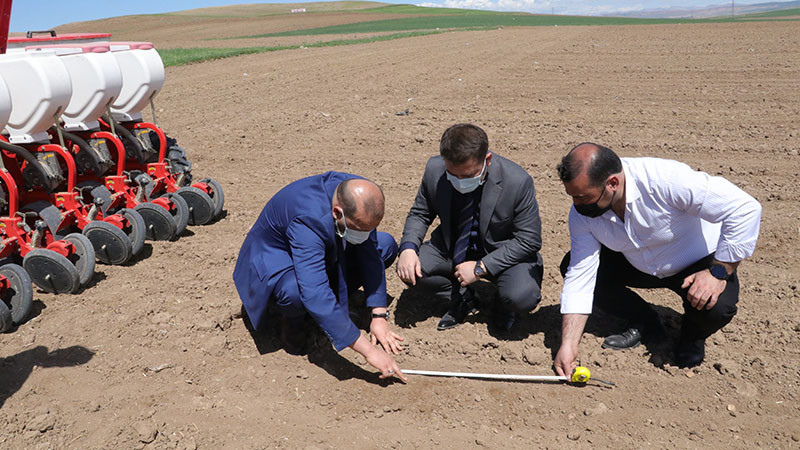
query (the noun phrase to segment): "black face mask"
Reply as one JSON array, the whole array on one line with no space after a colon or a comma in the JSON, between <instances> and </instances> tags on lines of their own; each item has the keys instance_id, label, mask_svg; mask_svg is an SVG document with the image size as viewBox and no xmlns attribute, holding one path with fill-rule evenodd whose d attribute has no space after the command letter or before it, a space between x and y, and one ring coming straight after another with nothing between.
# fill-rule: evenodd
<instances>
[{"instance_id":1,"label":"black face mask","mask_svg":"<svg viewBox=\"0 0 800 450\"><path fill-rule=\"evenodd\" d=\"M589 204L574 205L577 212L582 215L591 218L595 218L600 216L610 209L611 209L616 191L612 195L611 201L609 203L606 207L602 208L598 206L598 203L604 194L606 189L604 185L604 188L596 202Z\"/></svg>"}]
</instances>

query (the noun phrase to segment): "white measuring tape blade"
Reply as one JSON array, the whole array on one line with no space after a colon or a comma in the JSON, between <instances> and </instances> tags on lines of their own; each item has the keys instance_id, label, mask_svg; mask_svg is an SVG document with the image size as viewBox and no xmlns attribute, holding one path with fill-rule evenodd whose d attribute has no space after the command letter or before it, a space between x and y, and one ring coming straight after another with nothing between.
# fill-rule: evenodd
<instances>
[{"instance_id":1,"label":"white measuring tape blade","mask_svg":"<svg viewBox=\"0 0 800 450\"><path fill-rule=\"evenodd\" d=\"M569 380L566 376L548 375L525 375L503 374L494 374L478 373L433 371L406 369L401 370L404 374L429 376L450 377L481 379L503 380L524 381L551 381L556 382Z\"/></svg>"}]
</instances>

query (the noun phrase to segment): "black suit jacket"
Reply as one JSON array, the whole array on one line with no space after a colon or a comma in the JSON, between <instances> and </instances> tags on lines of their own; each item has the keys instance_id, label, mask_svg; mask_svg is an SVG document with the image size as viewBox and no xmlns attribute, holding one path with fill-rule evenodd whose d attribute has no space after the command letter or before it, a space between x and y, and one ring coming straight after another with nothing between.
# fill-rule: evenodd
<instances>
[{"instance_id":1,"label":"black suit jacket","mask_svg":"<svg viewBox=\"0 0 800 450\"><path fill-rule=\"evenodd\" d=\"M494 153L493 155L481 196L479 216L479 236L487 255L481 259L489 273L495 275L520 262L535 262L541 246L541 224L533 181L529 174L517 164ZM408 241L420 247L430 225L436 216L440 217L440 224L431 234L431 244L446 254L452 254L452 221L458 219L451 217L451 202L454 189L446 177L444 161L441 156L433 156L428 162L414 203L407 217L401 241L401 246Z\"/></svg>"}]
</instances>

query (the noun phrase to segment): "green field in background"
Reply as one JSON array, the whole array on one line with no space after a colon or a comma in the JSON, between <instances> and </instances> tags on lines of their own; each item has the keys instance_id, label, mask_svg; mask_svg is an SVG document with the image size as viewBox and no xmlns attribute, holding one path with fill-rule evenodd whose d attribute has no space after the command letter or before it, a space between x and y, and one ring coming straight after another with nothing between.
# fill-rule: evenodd
<instances>
[{"instance_id":1,"label":"green field in background","mask_svg":"<svg viewBox=\"0 0 800 450\"><path fill-rule=\"evenodd\" d=\"M400 4L396 5L389 5L363 9L355 10L351 12L366 13L395 14L420 15L493 15L518 14L528 14L526 13L514 13L479 10L448 8L430 7L426 7L407 4Z\"/></svg>"},{"instance_id":2,"label":"green field in background","mask_svg":"<svg viewBox=\"0 0 800 450\"><path fill-rule=\"evenodd\" d=\"M756 13L748 14L740 16L735 16L739 19L760 18L777 17L800 16L800 8L795 8L791 9L787 9L760 13Z\"/></svg>"},{"instance_id":3,"label":"green field in background","mask_svg":"<svg viewBox=\"0 0 800 450\"><path fill-rule=\"evenodd\" d=\"M773 20L769 17L800 15L800 8L738 16L706 19L661 19L544 15L447 8L435 8L410 5L389 5L348 10L353 13L414 15L406 18L376 20L322 27L225 38L219 40L229 40L276 37L290 37L349 34L391 33L386 35L346 40L336 40L302 45L270 47L166 49L159 51L167 67L241 55L307 47L319 47L358 44L454 31L482 30L514 26L524 27L543 26L594 26L720 23ZM353 2L353 6L365 6L365 3ZM798 20L794 19L776 19L781 20Z\"/></svg>"},{"instance_id":4,"label":"green field in background","mask_svg":"<svg viewBox=\"0 0 800 450\"><path fill-rule=\"evenodd\" d=\"M443 15L431 15L416 17L371 21L281 32L242 36L229 39L298 36L307 36L329 34L371 33L439 29L455 29L479 27L522 26L594 26L617 25L666 24L703 22L701 20L681 19L649 19L581 16L539 16L524 14L477 13L473 14ZM730 19L719 19L713 21L730 21Z\"/></svg>"},{"instance_id":5,"label":"green field in background","mask_svg":"<svg viewBox=\"0 0 800 450\"><path fill-rule=\"evenodd\" d=\"M427 31L397 33L358 39L348 39L320 42L309 44L286 46L230 48L183 48L158 50L165 67L176 66L216 59L225 58L249 54L304 48L329 47L386 41L410 37L442 33L446 30L431 30Z\"/></svg>"}]
</instances>

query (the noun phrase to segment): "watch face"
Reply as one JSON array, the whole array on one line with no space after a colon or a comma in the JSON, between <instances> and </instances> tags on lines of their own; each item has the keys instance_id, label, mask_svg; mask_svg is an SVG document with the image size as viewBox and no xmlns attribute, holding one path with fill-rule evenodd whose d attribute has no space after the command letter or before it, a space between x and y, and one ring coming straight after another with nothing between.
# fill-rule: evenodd
<instances>
[{"instance_id":1,"label":"watch face","mask_svg":"<svg viewBox=\"0 0 800 450\"><path fill-rule=\"evenodd\" d=\"M710 271L712 275L713 276L718 279L723 280L727 280L729 276L725 268L721 265L716 265L716 264L711 266Z\"/></svg>"}]
</instances>

